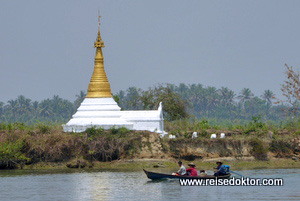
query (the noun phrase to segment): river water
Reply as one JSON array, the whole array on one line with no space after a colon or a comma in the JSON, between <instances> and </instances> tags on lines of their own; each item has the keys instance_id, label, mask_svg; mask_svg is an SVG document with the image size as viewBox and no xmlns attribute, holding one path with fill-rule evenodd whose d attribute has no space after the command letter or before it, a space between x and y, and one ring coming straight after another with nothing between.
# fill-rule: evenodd
<instances>
[{"instance_id":1,"label":"river water","mask_svg":"<svg viewBox=\"0 0 300 201\"><path fill-rule=\"evenodd\" d=\"M242 187L238 186L191 186L180 186L178 180L153 181L148 179L142 171L136 172L121 171L71 170L64 171L52 170L18 170L0 170L0 200L7 201L19 200L22 201L54 201L59 200L63 201L114 200L210 200L269 200L300 200L300 169L261 169L257 170L237 171L242 175L253 178L284 178L284 186L246 186ZM165 170L155 170L158 171L167 171Z\"/></svg>"}]
</instances>

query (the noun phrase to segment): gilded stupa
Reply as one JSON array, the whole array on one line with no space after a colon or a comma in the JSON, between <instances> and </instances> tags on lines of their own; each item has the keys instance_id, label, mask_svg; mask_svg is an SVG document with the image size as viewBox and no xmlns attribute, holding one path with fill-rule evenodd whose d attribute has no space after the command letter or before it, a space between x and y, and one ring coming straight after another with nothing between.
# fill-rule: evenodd
<instances>
[{"instance_id":1,"label":"gilded stupa","mask_svg":"<svg viewBox=\"0 0 300 201\"><path fill-rule=\"evenodd\" d=\"M67 124L62 125L65 132L82 132L91 127L100 127L104 129L124 127L131 130L146 130L159 133L164 135L164 124L163 119L162 104L160 103L158 110L148 110L126 111L122 111L113 98L111 93L110 84L107 78L104 67L104 59L102 51L102 48L105 47L100 32L100 16L98 16L98 32L96 40L94 43L96 50L94 62L94 70L88 86L87 94L80 106Z\"/></svg>"},{"instance_id":2,"label":"gilded stupa","mask_svg":"<svg viewBox=\"0 0 300 201\"><path fill-rule=\"evenodd\" d=\"M86 98L110 98L112 97L111 93L110 84L108 81L104 68L104 61L102 52L102 48L105 47L105 46L100 34L100 16L98 16L98 34L95 42L94 43L94 47L96 48L96 52L94 62L94 71L93 73L89 84L87 93Z\"/></svg>"}]
</instances>

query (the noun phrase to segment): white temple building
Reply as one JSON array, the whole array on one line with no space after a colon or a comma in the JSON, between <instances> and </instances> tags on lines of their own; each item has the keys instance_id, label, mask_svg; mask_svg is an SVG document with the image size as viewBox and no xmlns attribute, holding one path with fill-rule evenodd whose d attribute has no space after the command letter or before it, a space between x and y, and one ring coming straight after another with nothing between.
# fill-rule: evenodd
<instances>
[{"instance_id":1,"label":"white temple building","mask_svg":"<svg viewBox=\"0 0 300 201\"><path fill-rule=\"evenodd\" d=\"M108 129L113 127L117 128L124 127L131 130L144 130L159 133L162 135L165 134L164 129L164 123L162 107L162 103L160 103L157 110L148 110L126 111L122 111L121 109L112 97L110 86L104 68L104 64L102 51L102 47L105 47L100 35L100 22L98 17L98 35L94 45L96 49L94 67L94 71L89 84L87 94L80 106L67 124L62 125L65 132L82 132L91 127L100 127L104 129Z\"/></svg>"}]
</instances>

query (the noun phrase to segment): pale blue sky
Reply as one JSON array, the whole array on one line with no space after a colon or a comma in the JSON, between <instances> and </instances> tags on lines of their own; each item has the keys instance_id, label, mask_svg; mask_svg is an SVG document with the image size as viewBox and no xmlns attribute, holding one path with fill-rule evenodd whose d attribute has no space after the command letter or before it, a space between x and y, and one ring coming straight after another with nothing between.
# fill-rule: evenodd
<instances>
[{"instance_id":1,"label":"pale blue sky","mask_svg":"<svg viewBox=\"0 0 300 201\"><path fill-rule=\"evenodd\" d=\"M284 0L214 1L210 0L204 1L197 0L193 1L159 0L143 1L139 0L115 1L94 0L84 1L66 0L38 1L26 0L10 1L0 0L0 101L6 101L22 94L34 100L40 100L57 95L73 101L80 90L86 90L93 70L94 50L93 45L97 32L97 11L100 7L102 19L101 34L106 46L103 51L106 71L113 92L126 89L131 86L145 88L160 83L171 83L178 84L182 82L187 84L196 83L218 87L225 86L238 92L245 87L252 89L255 95L259 95L266 89L270 89L280 95L280 85L284 79L284 62L298 68L300 61L300 11L300 1Z\"/></svg>"}]
</instances>

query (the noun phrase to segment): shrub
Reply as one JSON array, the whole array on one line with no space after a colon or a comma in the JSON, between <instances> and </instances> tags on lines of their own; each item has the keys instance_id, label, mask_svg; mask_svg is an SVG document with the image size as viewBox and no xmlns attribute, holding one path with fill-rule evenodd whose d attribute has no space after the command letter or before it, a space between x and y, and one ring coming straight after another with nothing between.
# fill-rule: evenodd
<instances>
[{"instance_id":1,"label":"shrub","mask_svg":"<svg viewBox=\"0 0 300 201\"><path fill-rule=\"evenodd\" d=\"M114 127L110 128L111 135L112 134L117 134L119 130L120 129L118 129Z\"/></svg>"},{"instance_id":2,"label":"shrub","mask_svg":"<svg viewBox=\"0 0 300 201\"><path fill-rule=\"evenodd\" d=\"M49 125L41 124L40 124L36 127L38 128L38 132L43 134L50 133L51 132L51 128Z\"/></svg>"},{"instance_id":3,"label":"shrub","mask_svg":"<svg viewBox=\"0 0 300 201\"><path fill-rule=\"evenodd\" d=\"M102 128L90 127L92 128L88 128L84 131L87 133L88 137L91 137L92 138L103 134L104 133L104 129Z\"/></svg>"},{"instance_id":4,"label":"shrub","mask_svg":"<svg viewBox=\"0 0 300 201\"><path fill-rule=\"evenodd\" d=\"M5 141L0 144L0 169L14 169L19 164L21 164L29 160L22 152L22 150L24 146L24 142L21 140L11 142Z\"/></svg>"},{"instance_id":5,"label":"shrub","mask_svg":"<svg viewBox=\"0 0 300 201\"><path fill-rule=\"evenodd\" d=\"M127 129L128 128L122 127L118 129L118 134L123 135L127 134L131 131Z\"/></svg>"},{"instance_id":6,"label":"shrub","mask_svg":"<svg viewBox=\"0 0 300 201\"><path fill-rule=\"evenodd\" d=\"M197 128L200 129L207 129L211 128L211 127L206 119L202 119L197 125Z\"/></svg>"},{"instance_id":7,"label":"shrub","mask_svg":"<svg viewBox=\"0 0 300 201\"><path fill-rule=\"evenodd\" d=\"M0 123L0 130L6 130L7 126L6 124L2 123Z\"/></svg>"},{"instance_id":8,"label":"shrub","mask_svg":"<svg viewBox=\"0 0 300 201\"><path fill-rule=\"evenodd\" d=\"M246 125L244 130L243 131L244 134L249 134L253 132L258 132L256 133L261 134L267 132L268 128L267 128L266 124L261 121L261 117L259 116L255 117L254 115L252 118L252 121L250 122Z\"/></svg>"},{"instance_id":9,"label":"shrub","mask_svg":"<svg viewBox=\"0 0 300 201\"><path fill-rule=\"evenodd\" d=\"M120 136L120 137L125 135L131 131L129 130L128 129L124 127L118 128L112 127L110 130L111 134Z\"/></svg>"},{"instance_id":10,"label":"shrub","mask_svg":"<svg viewBox=\"0 0 300 201\"><path fill-rule=\"evenodd\" d=\"M201 130L198 135L199 137L208 138L209 136L208 132L205 130Z\"/></svg>"},{"instance_id":11,"label":"shrub","mask_svg":"<svg viewBox=\"0 0 300 201\"><path fill-rule=\"evenodd\" d=\"M28 126L23 123L16 122L14 123L13 124L14 129L22 130L23 131L28 129Z\"/></svg>"},{"instance_id":12,"label":"shrub","mask_svg":"<svg viewBox=\"0 0 300 201\"><path fill-rule=\"evenodd\" d=\"M274 153L279 153L277 154L282 155L292 153L293 149L291 145L288 141L278 140L272 140L272 142L271 142L269 150Z\"/></svg>"},{"instance_id":13,"label":"shrub","mask_svg":"<svg viewBox=\"0 0 300 201\"><path fill-rule=\"evenodd\" d=\"M261 140L257 138L252 138L250 141L250 145L252 148L250 152L255 158L255 159L260 160L266 160L268 159L267 156L268 149L266 145Z\"/></svg>"}]
</instances>

